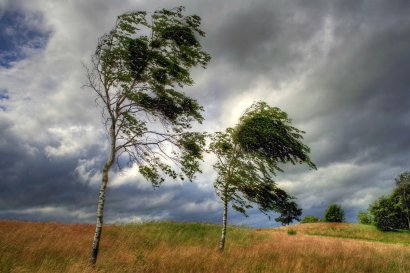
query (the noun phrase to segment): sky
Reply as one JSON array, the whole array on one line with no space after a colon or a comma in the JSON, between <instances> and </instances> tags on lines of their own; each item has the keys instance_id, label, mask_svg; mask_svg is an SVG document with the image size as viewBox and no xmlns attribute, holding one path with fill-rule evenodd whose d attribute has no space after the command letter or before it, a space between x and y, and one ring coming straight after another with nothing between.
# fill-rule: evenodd
<instances>
[{"instance_id":1,"label":"sky","mask_svg":"<svg viewBox=\"0 0 410 273\"><path fill-rule=\"evenodd\" d=\"M196 84L183 90L203 105L205 121L194 129L210 132L221 131L235 124L244 110L254 102L262 100L287 112L294 126L305 131L304 143L311 147L311 159L319 169L310 171L305 165L285 166L275 179L279 186L295 196L305 215L323 216L325 208L332 203L340 204L345 211L347 220L355 223L358 210L364 210L381 195L389 194L394 187L394 177L410 168L410 2L406 0L387 1L381 0L366 1L362 0L331 1L239 0L146 1L80 0L0 0L0 219L94 223L102 165L108 154L107 140L94 94L83 86L86 82L84 64L88 65L99 37L113 28L117 16L125 12L140 10L150 11L184 5L188 14L198 14L202 19L202 28L207 34L200 42L213 59L206 70L194 69L191 74ZM222 204L214 193L213 182L217 175L212 168L213 156L206 155L202 167L203 171L193 182L167 181L156 189L142 179L136 166L111 173L104 216L107 223L120 223L164 220L220 223L222 219ZM231 224L264 227L279 225L254 209L250 209L248 218L231 211L228 218Z\"/></svg>"}]
</instances>

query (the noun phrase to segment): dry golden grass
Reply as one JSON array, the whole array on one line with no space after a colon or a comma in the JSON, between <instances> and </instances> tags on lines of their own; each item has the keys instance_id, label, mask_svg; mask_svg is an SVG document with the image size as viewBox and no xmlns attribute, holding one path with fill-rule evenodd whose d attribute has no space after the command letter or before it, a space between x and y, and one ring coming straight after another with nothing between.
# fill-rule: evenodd
<instances>
[{"instance_id":1,"label":"dry golden grass","mask_svg":"<svg viewBox=\"0 0 410 273\"><path fill-rule=\"evenodd\" d=\"M410 273L410 247L403 245L316 236L303 235L302 229L315 229L304 225L296 225L291 228L301 228L296 235L288 236L283 228L278 230L283 232L274 232L270 229L252 229L232 227L228 229L227 247L224 253L218 253L217 246L220 231L218 226L206 224L190 223L151 223L139 225L105 226L97 265L94 269L89 267L87 263L94 227L90 225L66 225L54 223L33 223L13 221L0 221L0 272L68 272L72 273L119 272L153 272L157 273L208 272L220 273L225 272L252 273L263 272L316 273L325 272L342 273L379 272Z\"/></svg>"}]
</instances>

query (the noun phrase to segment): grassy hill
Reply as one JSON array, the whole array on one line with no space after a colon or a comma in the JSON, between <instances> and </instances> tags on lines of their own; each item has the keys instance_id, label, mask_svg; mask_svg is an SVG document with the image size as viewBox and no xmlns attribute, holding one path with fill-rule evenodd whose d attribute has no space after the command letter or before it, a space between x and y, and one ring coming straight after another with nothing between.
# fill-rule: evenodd
<instances>
[{"instance_id":1,"label":"grassy hill","mask_svg":"<svg viewBox=\"0 0 410 273\"><path fill-rule=\"evenodd\" d=\"M93 225L77 224L37 223L14 221L0 221L0 272L69 272L73 273L84 272L153 272L157 273L208 272L248 272L252 273L265 272L290 272L294 273L325 272L342 273L379 272L410 273L410 234L402 232L382 233L369 226L349 224L303 224L271 229L254 229L239 227L229 227L225 253L218 253L217 248L220 231L220 226L200 223L171 223L167 222L125 225L112 225L104 227L99 257L95 269L87 267L87 261L94 229ZM287 235L288 228L298 231L296 235Z\"/></svg>"},{"instance_id":2,"label":"grassy hill","mask_svg":"<svg viewBox=\"0 0 410 273\"><path fill-rule=\"evenodd\" d=\"M355 239L376 242L399 244L407 246L410 246L410 231L390 232L380 232L375 226L346 223L315 223L311 224L301 224L289 226L273 229L273 231L282 232L286 232L290 229L296 230L299 233L307 235L314 235L334 237L349 239Z\"/></svg>"}]
</instances>

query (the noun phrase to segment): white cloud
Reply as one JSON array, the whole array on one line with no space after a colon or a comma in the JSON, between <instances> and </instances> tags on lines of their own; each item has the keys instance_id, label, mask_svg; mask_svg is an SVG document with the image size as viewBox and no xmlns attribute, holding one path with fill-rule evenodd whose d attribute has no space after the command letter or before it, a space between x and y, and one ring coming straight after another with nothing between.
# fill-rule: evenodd
<instances>
[{"instance_id":1,"label":"white cloud","mask_svg":"<svg viewBox=\"0 0 410 273\"><path fill-rule=\"evenodd\" d=\"M139 173L139 169L137 165L133 165L132 167L126 168L121 171L111 175L113 175L110 184L113 187L119 187L125 185L133 185L135 186L139 189L151 189L152 187L151 183L150 183Z\"/></svg>"},{"instance_id":2,"label":"white cloud","mask_svg":"<svg viewBox=\"0 0 410 273\"><path fill-rule=\"evenodd\" d=\"M215 211L221 211L222 207L221 203L216 200L206 200L202 202L191 202L184 204L182 210L188 212L197 214L200 213L209 213Z\"/></svg>"},{"instance_id":3,"label":"white cloud","mask_svg":"<svg viewBox=\"0 0 410 273\"><path fill-rule=\"evenodd\" d=\"M142 215L144 216L138 215L133 215L126 217L121 217L115 218L107 222L110 223L118 224L125 223L143 223L153 221L159 221L167 219L168 215L165 213L166 214L156 215Z\"/></svg>"},{"instance_id":4,"label":"white cloud","mask_svg":"<svg viewBox=\"0 0 410 273\"><path fill-rule=\"evenodd\" d=\"M96 143L96 138L98 130L90 126L86 127L74 126L67 127L69 128L56 127L48 129L51 139L55 139L58 141L58 145L56 147L52 146L45 146L45 152L48 157L62 157L67 156L80 155L86 151L91 145L96 145L104 149L104 145Z\"/></svg>"},{"instance_id":5,"label":"white cloud","mask_svg":"<svg viewBox=\"0 0 410 273\"><path fill-rule=\"evenodd\" d=\"M102 177L100 172L100 168L96 166L98 163L95 157L91 159L80 159L74 172L79 178L80 181L86 184L97 186L101 183L101 179Z\"/></svg>"}]
</instances>

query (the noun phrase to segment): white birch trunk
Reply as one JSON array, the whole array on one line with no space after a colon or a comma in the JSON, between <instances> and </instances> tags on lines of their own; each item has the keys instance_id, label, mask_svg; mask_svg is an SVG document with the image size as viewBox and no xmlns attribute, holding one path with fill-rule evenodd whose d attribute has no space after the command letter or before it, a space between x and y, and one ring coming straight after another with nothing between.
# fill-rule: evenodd
<instances>
[{"instance_id":1,"label":"white birch trunk","mask_svg":"<svg viewBox=\"0 0 410 273\"><path fill-rule=\"evenodd\" d=\"M108 174L110 169L114 163L116 150L115 134L115 130L113 124L110 129L110 135L111 143L110 156L104 165L103 169L101 186L100 187L98 203L97 209L97 213L96 227L93 241L92 245L92 249L89 261L91 265L95 265L97 260L98 253L100 240L102 231L103 221L103 216L105 200L106 190L109 178Z\"/></svg>"},{"instance_id":2,"label":"white birch trunk","mask_svg":"<svg viewBox=\"0 0 410 273\"><path fill-rule=\"evenodd\" d=\"M227 212L228 202L226 197L225 196L224 205L223 221L222 224L222 231L219 246L219 250L222 251L224 250L226 234L227 222Z\"/></svg>"}]
</instances>

